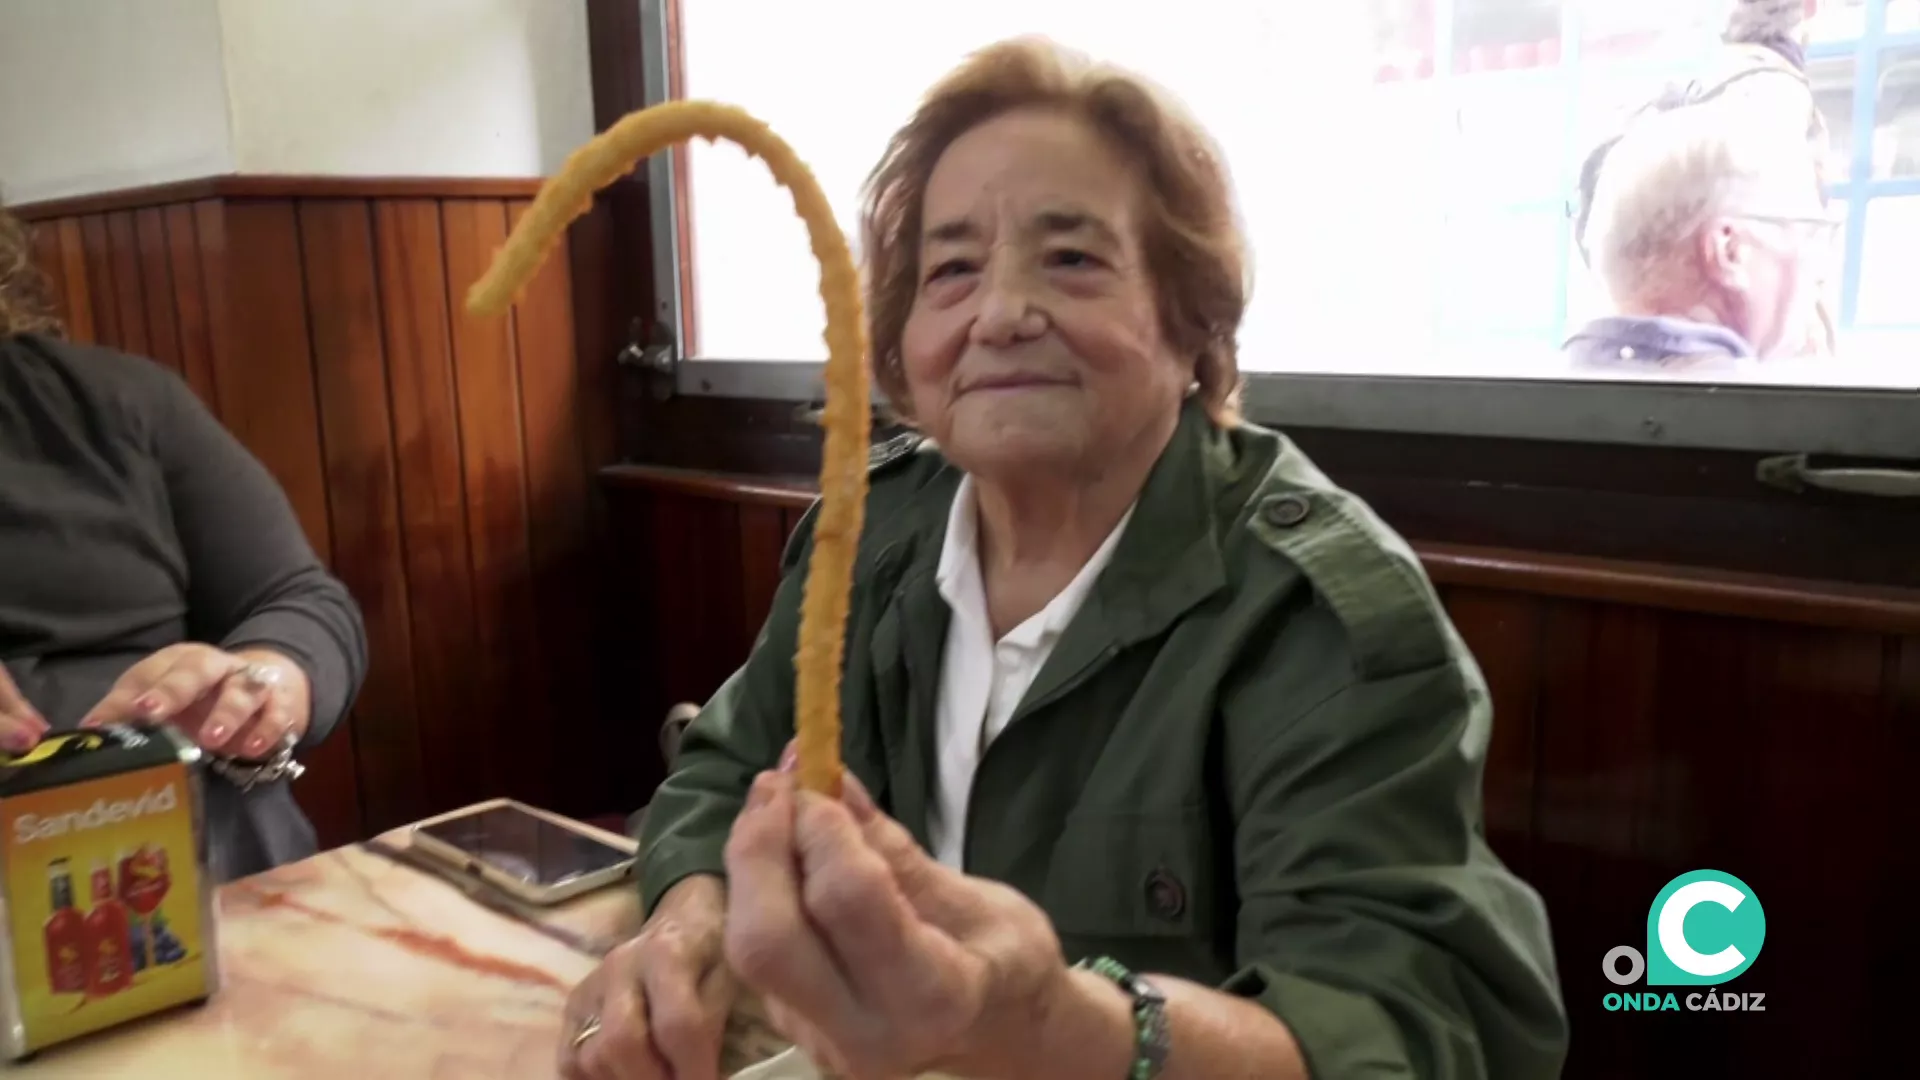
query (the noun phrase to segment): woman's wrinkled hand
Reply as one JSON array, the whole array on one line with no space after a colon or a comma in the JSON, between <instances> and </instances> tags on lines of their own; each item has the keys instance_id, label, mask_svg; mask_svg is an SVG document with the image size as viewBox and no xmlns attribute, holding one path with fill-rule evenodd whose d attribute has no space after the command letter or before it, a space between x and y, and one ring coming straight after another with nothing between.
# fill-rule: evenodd
<instances>
[{"instance_id":1,"label":"woman's wrinkled hand","mask_svg":"<svg viewBox=\"0 0 1920 1080\"><path fill-rule=\"evenodd\" d=\"M759 775L725 851L730 884L726 924L726 958L743 983L762 997L775 1024L825 1068L858 1079L910 1077L933 1071L984 1077L1020 1076L1023 1056L1041 1038L1051 1004L1070 993L1071 980L1057 936L1044 912L1012 888L959 873L932 860L900 825L883 815L849 774L840 802L798 790L795 777L784 771Z\"/></svg>"},{"instance_id":2,"label":"woman's wrinkled hand","mask_svg":"<svg viewBox=\"0 0 1920 1080\"><path fill-rule=\"evenodd\" d=\"M244 650L232 653L202 643L184 643L163 648L129 668L79 723L84 729L111 724L140 725L171 724L209 752L250 759L264 756L290 734L297 739L306 733L312 696L306 673L290 659L267 650ZM266 677L249 677L250 671Z\"/></svg>"},{"instance_id":3,"label":"woman's wrinkled hand","mask_svg":"<svg viewBox=\"0 0 1920 1080\"><path fill-rule=\"evenodd\" d=\"M602 964L568 997L560 1051L560 1073L567 1080L718 1080L725 1026L739 990L722 957L725 886L711 876L687 878L667 892L640 933L608 954Z\"/></svg>"},{"instance_id":4,"label":"woman's wrinkled hand","mask_svg":"<svg viewBox=\"0 0 1920 1080\"><path fill-rule=\"evenodd\" d=\"M3 665L0 665L0 750L20 754L31 750L48 733L49 725L25 698Z\"/></svg>"}]
</instances>

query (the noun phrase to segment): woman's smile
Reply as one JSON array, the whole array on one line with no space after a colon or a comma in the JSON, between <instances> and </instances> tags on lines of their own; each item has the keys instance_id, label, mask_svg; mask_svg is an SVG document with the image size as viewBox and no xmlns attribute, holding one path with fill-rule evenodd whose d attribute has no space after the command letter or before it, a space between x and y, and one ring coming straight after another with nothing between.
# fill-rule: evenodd
<instances>
[{"instance_id":1,"label":"woman's smile","mask_svg":"<svg viewBox=\"0 0 1920 1080\"><path fill-rule=\"evenodd\" d=\"M1030 373L1009 373L979 377L962 384L961 394L984 392L993 393L1003 393L1066 388L1073 386L1076 381L1068 377Z\"/></svg>"}]
</instances>

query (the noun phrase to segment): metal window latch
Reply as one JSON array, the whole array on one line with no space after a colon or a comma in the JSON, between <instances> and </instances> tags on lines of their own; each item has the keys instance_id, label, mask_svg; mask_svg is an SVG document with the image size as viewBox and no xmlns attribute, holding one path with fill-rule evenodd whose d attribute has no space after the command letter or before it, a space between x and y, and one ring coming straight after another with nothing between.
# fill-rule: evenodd
<instances>
[{"instance_id":1,"label":"metal window latch","mask_svg":"<svg viewBox=\"0 0 1920 1080\"><path fill-rule=\"evenodd\" d=\"M1920 498L1920 471L1886 468L1847 467L1817 468L1810 465L1808 454L1796 454L1766 458L1757 463L1756 474L1759 481L1773 487L1798 494L1813 489L1849 494L1888 498Z\"/></svg>"},{"instance_id":2,"label":"metal window latch","mask_svg":"<svg viewBox=\"0 0 1920 1080\"><path fill-rule=\"evenodd\" d=\"M640 371L647 376L657 400L669 400L676 391L678 359L671 332L663 322L650 323L637 317L630 321L628 343L616 356L616 365Z\"/></svg>"}]
</instances>

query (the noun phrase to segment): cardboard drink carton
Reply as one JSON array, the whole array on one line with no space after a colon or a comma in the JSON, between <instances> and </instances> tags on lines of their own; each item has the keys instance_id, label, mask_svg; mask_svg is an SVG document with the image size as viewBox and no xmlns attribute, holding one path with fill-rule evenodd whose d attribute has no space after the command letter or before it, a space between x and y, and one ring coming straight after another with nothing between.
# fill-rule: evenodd
<instances>
[{"instance_id":1,"label":"cardboard drink carton","mask_svg":"<svg viewBox=\"0 0 1920 1080\"><path fill-rule=\"evenodd\" d=\"M212 996L218 987L212 881L206 870L201 751L169 727L146 730L116 728L52 736L26 755L0 759L0 981L0 1059L17 1060L53 1045Z\"/></svg>"}]
</instances>

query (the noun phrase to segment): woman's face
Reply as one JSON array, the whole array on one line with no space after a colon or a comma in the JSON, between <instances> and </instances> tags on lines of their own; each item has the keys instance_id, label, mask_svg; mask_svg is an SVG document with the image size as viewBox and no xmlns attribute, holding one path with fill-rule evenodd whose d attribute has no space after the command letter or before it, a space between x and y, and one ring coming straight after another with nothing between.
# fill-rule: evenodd
<instances>
[{"instance_id":1,"label":"woman's face","mask_svg":"<svg viewBox=\"0 0 1920 1080\"><path fill-rule=\"evenodd\" d=\"M1163 433L1192 380L1193 360L1176 357L1163 339L1152 281L1139 238L1144 187L1134 167L1083 121L1058 112L1022 109L978 125L949 146L932 172L924 201L919 254L920 286L902 335L904 373L916 422L964 470L987 478L1032 475L1035 471L1096 473L1132 440Z\"/></svg>"}]
</instances>

